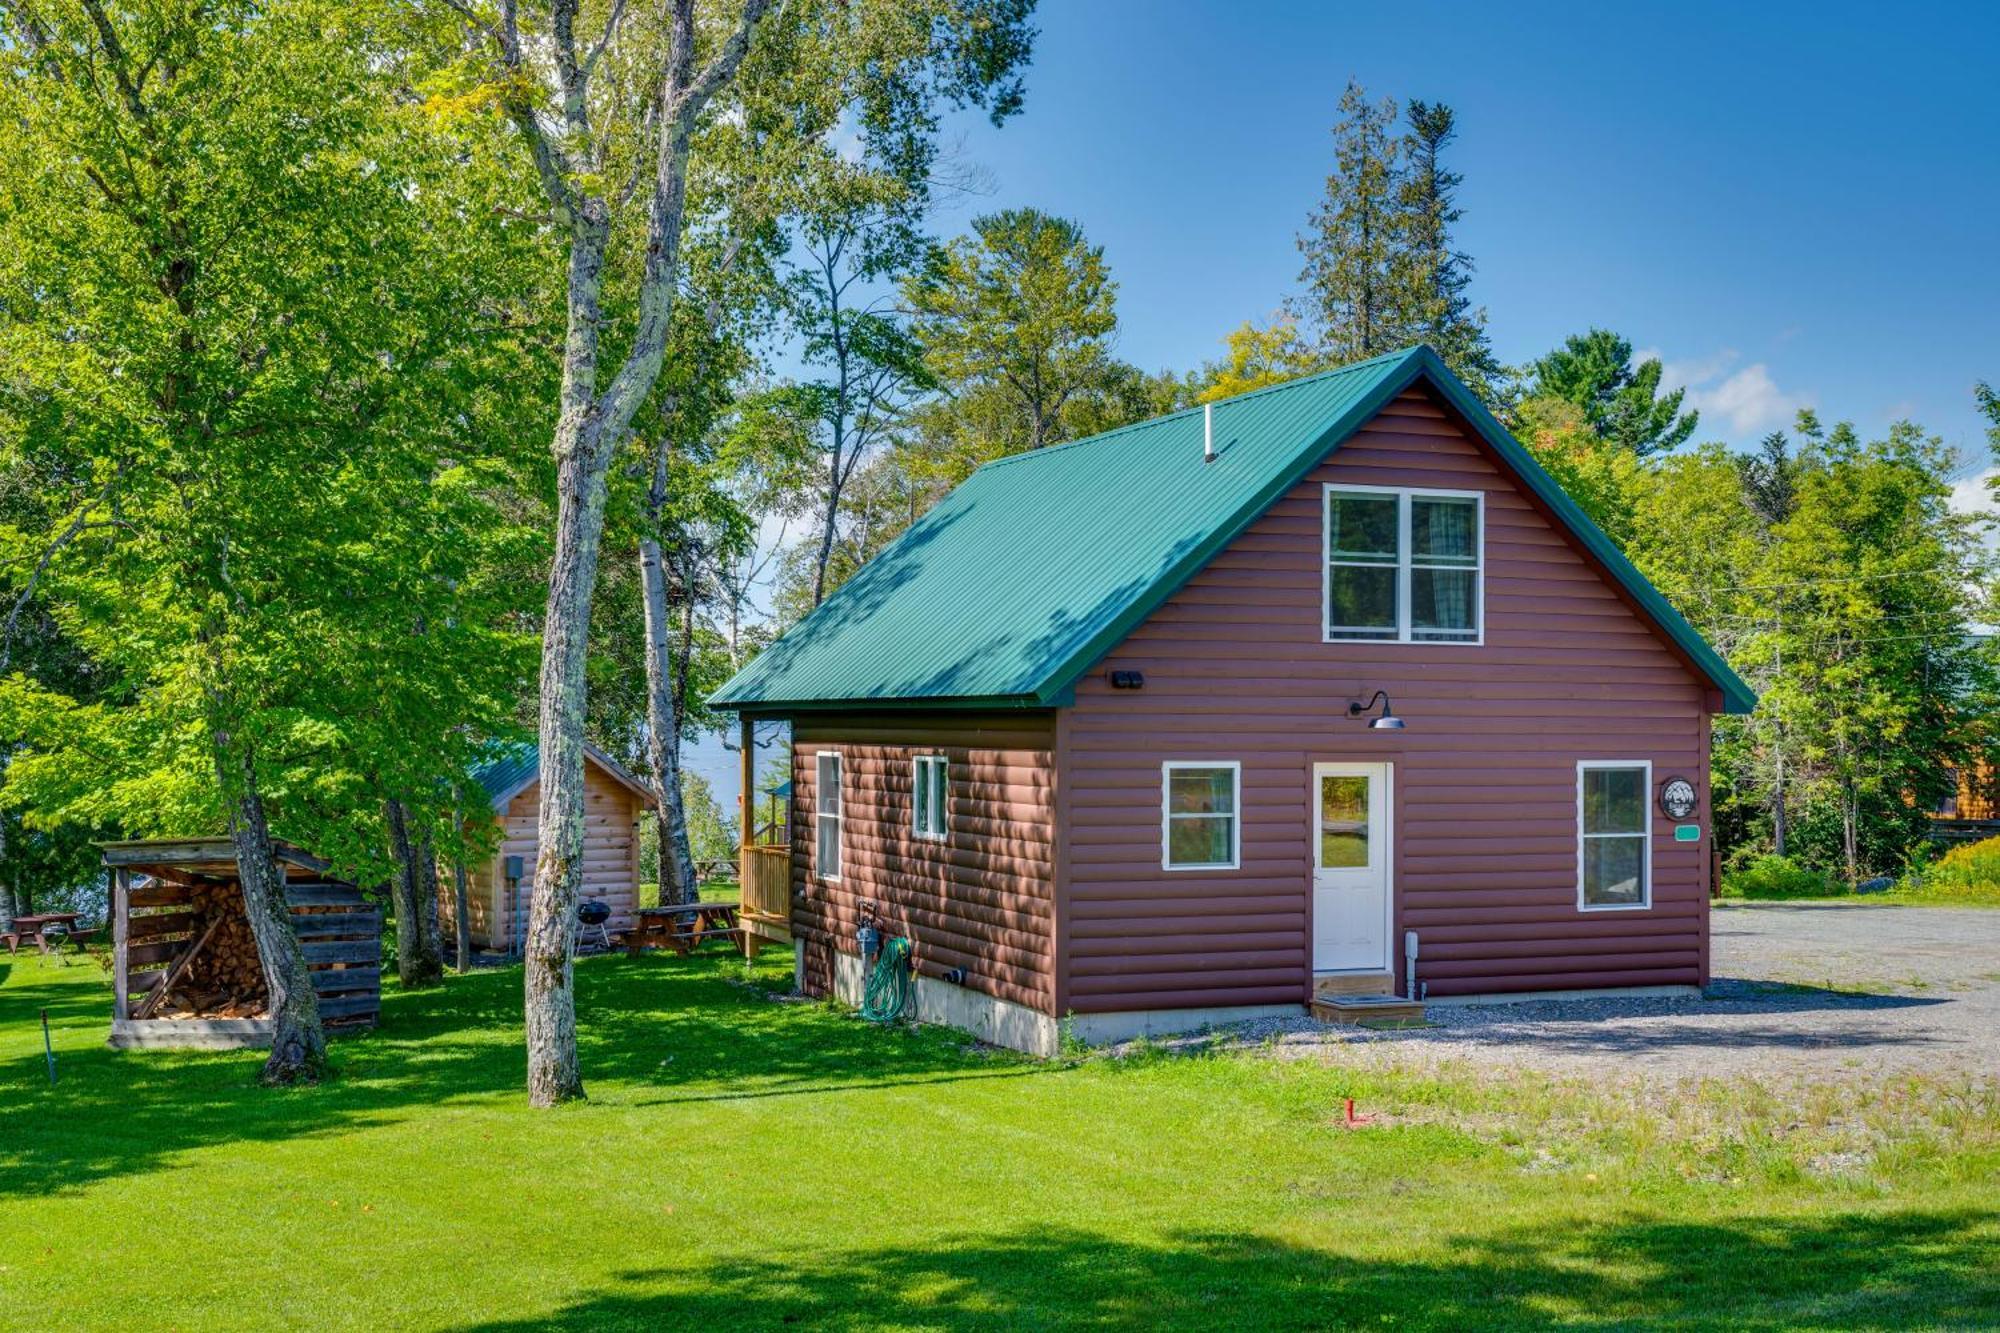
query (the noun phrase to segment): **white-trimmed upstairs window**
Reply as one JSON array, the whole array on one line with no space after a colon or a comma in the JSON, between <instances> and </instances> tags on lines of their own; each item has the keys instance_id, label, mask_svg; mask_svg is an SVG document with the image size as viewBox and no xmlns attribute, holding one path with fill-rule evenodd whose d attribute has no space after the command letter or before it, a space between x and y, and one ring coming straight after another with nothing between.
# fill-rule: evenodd
<instances>
[{"instance_id":1,"label":"white-trimmed upstairs window","mask_svg":"<svg viewBox=\"0 0 2000 1333\"><path fill-rule=\"evenodd\" d=\"M1209 870L1238 868L1240 857L1240 763L1233 761L1166 761L1162 766L1162 865L1166 870Z\"/></svg>"},{"instance_id":2,"label":"white-trimmed upstairs window","mask_svg":"<svg viewBox=\"0 0 2000 1333\"><path fill-rule=\"evenodd\" d=\"M1584 911L1645 909L1650 906L1651 872L1650 799L1652 786L1650 761L1581 761L1578 766L1579 867L1579 908Z\"/></svg>"},{"instance_id":3,"label":"white-trimmed upstairs window","mask_svg":"<svg viewBox=\"0 0 2000 1333\"><path fill-rule=\"evenodd\" d=\"M1483 493L1328 485L1324 489L1324 636L1327 641L1436 642L1479 643L1483 635Z\"/></svg>"},{"instance_id":4,"label":"white-trimmed upstairs window","mask_svg":"<svg viewBox=\"0 0 2000 1333\"><path fill-rule=\"evenodd\" d=\"M916 838L943 841L948 835L948 761L945 755L917 755L912 760L912 833Z\"/></svg>"},{"instance_id":5,"label":"white-trimmed upstairs window","mask_svg":"<svg viewBox=\"0 0 2000 1333\"><path fill-rule=\"evenodd\" d=\"M815 875L821 880L836 881L841 878L842 827L842 755L836 751L821 751L815 757Z\"/></svg>"}]
</instances>

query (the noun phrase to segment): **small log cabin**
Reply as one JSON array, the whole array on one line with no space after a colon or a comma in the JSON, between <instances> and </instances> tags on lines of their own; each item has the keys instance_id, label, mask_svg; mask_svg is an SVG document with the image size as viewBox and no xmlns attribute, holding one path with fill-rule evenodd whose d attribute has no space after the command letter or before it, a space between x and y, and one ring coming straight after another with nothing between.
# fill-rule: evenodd
<instances>
[{"instance_id":1,"label":"small log cabin","mask_svg":"<svg viewBox=\"0 0 2000 1333\"><path fill-rule=\"evenodd\" d=\"M518 952L524 938L538 848L539 747L531 742L496 744L469 777L486 798L500 836L493 854L482 863L467 868L470 937L476 947L506 953ZM631 926L641 879L638 827L658 803L644 783L596 746L586 745L585 786L585 865L581 899L600 899L612 909L607 931ZM447 933L455 927L455 889L449 865L439 873L440 914Z\"/></svg>"},{"instance_id":2,"label":"small log cabin","mask_svg":"<svg viewBox=\"0 0 2000 1333\"><path fill-rule=\"evenodd\" d=\"M1709 976L1709 717L1754 706L1754 695L1427 347L1419 347L1075 442L989 462L719 692L714 705L793 727L792 926L801 988L853 997L862 979L854 932L865 914L913 941L916 1013L1024 1050L1054 1050L1061 1022L1088 1041L1299 1011L1321 991L1460 997L1695 988Z\"/></svg>"}]
</instances>

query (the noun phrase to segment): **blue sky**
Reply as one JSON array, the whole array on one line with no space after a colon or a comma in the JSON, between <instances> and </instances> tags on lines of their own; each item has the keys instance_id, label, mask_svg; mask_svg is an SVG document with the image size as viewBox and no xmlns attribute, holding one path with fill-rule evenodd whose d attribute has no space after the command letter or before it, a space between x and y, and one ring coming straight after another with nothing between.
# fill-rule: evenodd
<instances>
[{"instance_id":1,"label":"blue sky","mask_svg":"<svg viewBox=\"0 0 2000 1333\"><path fill-rule=\"evenodd\" d=\"M1658 353L1704 407L1702 437L1746 444L1805 404L1870 430L1910 415L1953 440L1984 448L1970 394L1975 379L2000 380L2000 105L1992 60L2000 47L2000 6L1582 6L1250 4L1045 0L1024 113L997 131L970 117L958 127L965 156L990 170L994 193L938 223L957 232L978 208L1030 204L1077 219L1104 250L1120 284L1121 354L1147 368L1186 368L1214 355L1226 329L1272 311L1297 284L1296 236L1330 166L1335 103L1350 76L1378 95L1445 101L1460 114L1455 167L1465 175L1461 242L1479 264L1473 290L1503 361L1522 362L1595 323Z\"/></svg>"},{"instance_id":2,"label":"blue sky","mask_svg":"<svg viewBox=\"0 0 2000 1333\"><path fill-rule=\"evenodd\" d=\"M1806 405L1873 433L1907 416L1984 458L1972 383L2000 378L2000 6L1279 4L1045 0L1024 113L998 130L969 115L949 129L964 159L987 172L992 192L937 219L949 235L983 209L1030 205L1075 218L1102 247L1120 285L1121 355L1148 369L1187 369L1218 354L1226 330L1274 311L1297 284L1296 234L1324 187L1338 98L1351 76L1375 94L1446 102L1460 115L1454 167L1465 176L1460 242L1478 264L1473 290L1502 360L1523 363L1594 323L1659 355L1704 415L1697 438L1747 445ZM711 736L687 756L733 812L735 762Z\"/></svg>"}]
</instances>

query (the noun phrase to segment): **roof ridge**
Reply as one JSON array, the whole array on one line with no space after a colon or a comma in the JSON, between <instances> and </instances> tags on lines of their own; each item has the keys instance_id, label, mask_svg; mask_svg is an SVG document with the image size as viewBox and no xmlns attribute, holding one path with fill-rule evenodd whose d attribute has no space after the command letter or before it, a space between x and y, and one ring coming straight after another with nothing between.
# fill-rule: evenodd
<instances>
[{"instance_id":1,"label":"roof ridge","mask_svg":"<svg viewBox=\"0 0 2000 1333\"><path fill-rule=\"evenodd\" d=\"M1299 387L1411 356L1428 345L1420 342L1392 352L1248 390L1223 398L1147 418L1079 439L1003 456L988 461L976 470L1044 457L1082 445L1100 442L1108 438L1197 413L1207 408L1217 407Z\"/></svg>"}]
</instances>

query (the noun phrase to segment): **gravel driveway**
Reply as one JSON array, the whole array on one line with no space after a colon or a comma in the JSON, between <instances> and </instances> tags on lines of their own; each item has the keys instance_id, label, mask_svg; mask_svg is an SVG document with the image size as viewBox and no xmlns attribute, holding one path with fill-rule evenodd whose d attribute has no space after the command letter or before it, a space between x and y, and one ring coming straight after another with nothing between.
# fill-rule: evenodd
<instances>
[{"instance_id":1,"label":"gravel driveway","mask_svg":"<svg viewBox=\"0 0 2000 1333\"><path fill-rule=\"evenodd\" d=\"M1566 1074L1638 1073L1658 1077L1744 1073L1807 1077L1848 1071L2000 1074L2000 911L1896 906L1875 903L1771 904L1717 906L1713 916L1712 984L1705 998L1535 1001L1479 1006L1429 1006L1429 1029L1379 1033L1290 1019L1242 1025L1230 1031L1236 1039L1275 1039L1286 1054L1302 1054L1332 1044L1382 1047L1380 1054L1465 1059L1481 1065L1523 1065Z\"/></svg>"}]
</instances>

